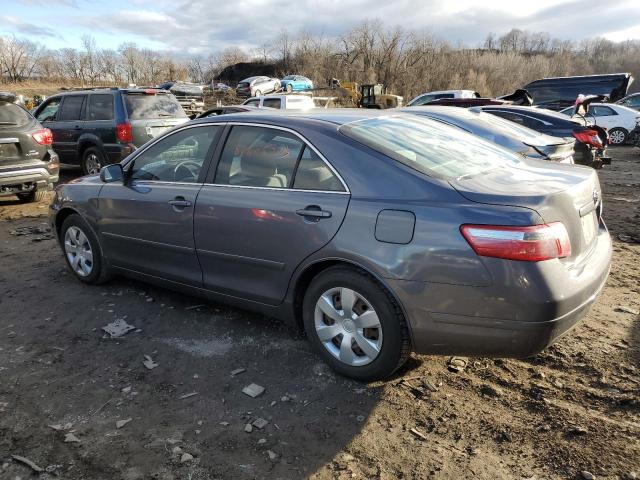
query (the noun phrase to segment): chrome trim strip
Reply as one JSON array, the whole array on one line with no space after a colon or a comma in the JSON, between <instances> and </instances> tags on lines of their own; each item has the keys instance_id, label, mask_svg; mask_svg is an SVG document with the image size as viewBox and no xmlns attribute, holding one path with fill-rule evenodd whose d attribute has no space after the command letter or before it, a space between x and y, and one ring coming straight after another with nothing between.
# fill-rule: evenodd
<instances>
[{"instance_id":1,"label":"chrome trim strip","mask_svg":"<svg viewBox=\"0 0 640 480\"><path fill-rule=\"evenodd\" d=\"M269 187L249 186L240 185L220 184L204 183L203 186L211 187L234 188L247 189L264 190L268 190L286 192L318 193L323 194L331 194L350 195L350 193L346 191L333 191L311 190L298 189L288 188L284 187L284 188Z\"/></svg>"},{"instance_id":2,"label":"chrome trim strip","mask_svg":"<svg viewBox=\"0 0 640 480\"><path fill-rule=\"evenodd\" d=\"M285 263L281 262L257 258L212 251L201 249L197 249L196 251L198 255L202 254L202 255L215 258L226 261L236 262L254 265L276 270L284 270L285 266Z\"/></svg>"},{"instance_id":3,"label":"chrome trim strip","mask_svg":"<svg viewBox=\"0 0 640 480\"><path fill-rule=\"evenodd\" d=\"M45 176L49 176L49 172L44 168L31 168L33 169L17 170L13 170L2 172L0 172L0 178L18 177L25 176L23 175L37 174Z\"/></svg>"},{"instance_id":4,"label":"chrome trim strip","mask_svg":"<svg viewBox=\"0 0 640 480\"><path fill-rule=\"evenodd\" d=\"M178 251L185 252L193 253L195 249L191 247L186 247L148 240L131 237L126 236L108 232L102 232L102 236L110 238L124 240L151 246L156 246Z\"/></svg>"},{"instance_id":5,"label":"chrome trim strip","mask_svg":"<svg viewBox=\"0 0 640 480\"><path fill-rule=\"evenodd\" d=\"M19 143L19 139L18 138L10 137L8 138L0 138L0 144L6 144Z\"/></svg>"}]
</instances>

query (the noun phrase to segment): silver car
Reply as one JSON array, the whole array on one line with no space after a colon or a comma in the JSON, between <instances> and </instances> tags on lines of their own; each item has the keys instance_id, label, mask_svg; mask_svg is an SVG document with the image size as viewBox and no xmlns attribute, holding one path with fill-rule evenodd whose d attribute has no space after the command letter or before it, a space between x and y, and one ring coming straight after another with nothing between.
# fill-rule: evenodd
<instances>
[{"instance_id":1,"label":"silver car","mask_svg":"<svg viewBox=\"0 0 640 480\"><path fill-rule=\"evenodd\" d=\"M236 90L236 95L243 97L258 97L264 94L280 91L281 87L280 79L263 76L256 76L247 78L238 83Z\"/></svg>"},{"instance_id":2,"label":"silver car","mask_svg":"<svg viewBox=\"0 0 640 480\"><path fill-rule=\"evenodd\" d=\"M410 352L521 357L536 354L577 323L588 310L607 279L611 256L610 238L602 219L601 192L596 172L590 168L526 159L459 129L415 115L349 109L291 113L242 113L197 119L148 143L120 164L108 165L98 174L59 186L50 209L52 226L59 239L66 262L78 280L90 284L103 282L116 273L271 315L302 328L319 355L339 373L364 381L388 376L404 363Z\"/></svg>"}]
</instances>

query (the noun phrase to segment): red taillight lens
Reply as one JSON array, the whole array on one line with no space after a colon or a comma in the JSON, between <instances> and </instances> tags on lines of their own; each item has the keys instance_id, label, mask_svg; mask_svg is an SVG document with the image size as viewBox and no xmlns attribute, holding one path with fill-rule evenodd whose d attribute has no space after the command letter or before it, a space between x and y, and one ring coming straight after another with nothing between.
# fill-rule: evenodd
<instances>
[{"instance_id":1,"label":"red taillight lens","mask_svg":"<svg viewBox=\"0 0 640 480\"><path fill-rule=\"evenodd\" d=\"M571 245L567 230L563 224L558 222L548 224L529 226L500 226L478 225L461 225L461 233L478 255L512 260L529 261L540 261L566 257L571 254Z\"/></svg>"},{"instance_id":2,"label":"red taillight lens","mask_svg":"<svg viewBox=\"0 0 640 480\"><path fill-rule=\"evenodd\" d=\"M52 145L53 141L53 138L51 130L47 128L43 128L31 134L33 138L39 145Z\"/></svg>"},{"instance_id":3,"label":"red taillight lens","mask_svg":"<svg viewBox=\"0 0 640 480\"><path fill-rule=\"evenodd\" d=\"M599 136L597 131L593 130L586 130L579 132L573 132L573 136L579 141L586 144L592 145L598 148L602 148L603 146L602 142Z\"/></svg>"},{"instance_id":4,"label":"red taillight lens","mask_svg":"<svg viewBox=\"0 0 640 480\"><path fill-rule=\"evenodd\" d=\"M123 123L116 124L116 135L118 140L123 143L133 143L132 129L132 125L128 122Z\"/></svg>"}]
</instances>

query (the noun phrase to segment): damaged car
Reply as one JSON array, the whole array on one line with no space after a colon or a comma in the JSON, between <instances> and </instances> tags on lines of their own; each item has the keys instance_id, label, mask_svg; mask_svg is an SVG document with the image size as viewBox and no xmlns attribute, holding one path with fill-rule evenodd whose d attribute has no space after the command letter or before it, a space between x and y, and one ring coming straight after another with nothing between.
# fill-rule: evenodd
<instances>
[{"instance_id":1,"label":"damaged car","mask_svg":"<svg viewBox=\"0 0 640 480\"><path fill-rule=\"evenodd\" d=\"M249 112L198 119L163 134L120 163L107 166L100 173L58 187L50 209L50 220L71 273L83 284L99 284L116 273L277 317L303 329L316 352L338 373L363 381L387 377L405 363L410 352L523 358L538 353L576 325L593 304L607 279L611 258L611 240L602 218L602 194L597 174L593 169L525 158L445 123L405 113L347 109L289 113Z\"/></svg>"}]
</instances>

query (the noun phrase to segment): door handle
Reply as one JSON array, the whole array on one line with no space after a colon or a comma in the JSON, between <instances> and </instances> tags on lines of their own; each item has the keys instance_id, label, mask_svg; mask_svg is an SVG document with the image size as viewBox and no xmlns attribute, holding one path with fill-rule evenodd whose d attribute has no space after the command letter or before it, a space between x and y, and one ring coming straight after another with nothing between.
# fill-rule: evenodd
<instances>
[{"instance_id":1,"label":"door handle","mask_svg":"<svg viewBox=\"0 0 640 480\"><path fill-rule=\"evenodd\" d=\"M312 218L318 220L324 218L330 218L333 214L329 211L322 210L319 206L312 205L302 209L296 210L296 214L305 217Z\"/></svg>"},{"instance_id":2,"label":"door handle","mask_svg":"<svg viewBox=\"0 0 640 480\"><path fill-rule=\"evenodd\" d=\"M183 197L177 197L168 202L173 208L173 209L177 211L182 210L187 207L189 207L192 205L192 201L187 200Z\"/></svg>"}]
</instances>

